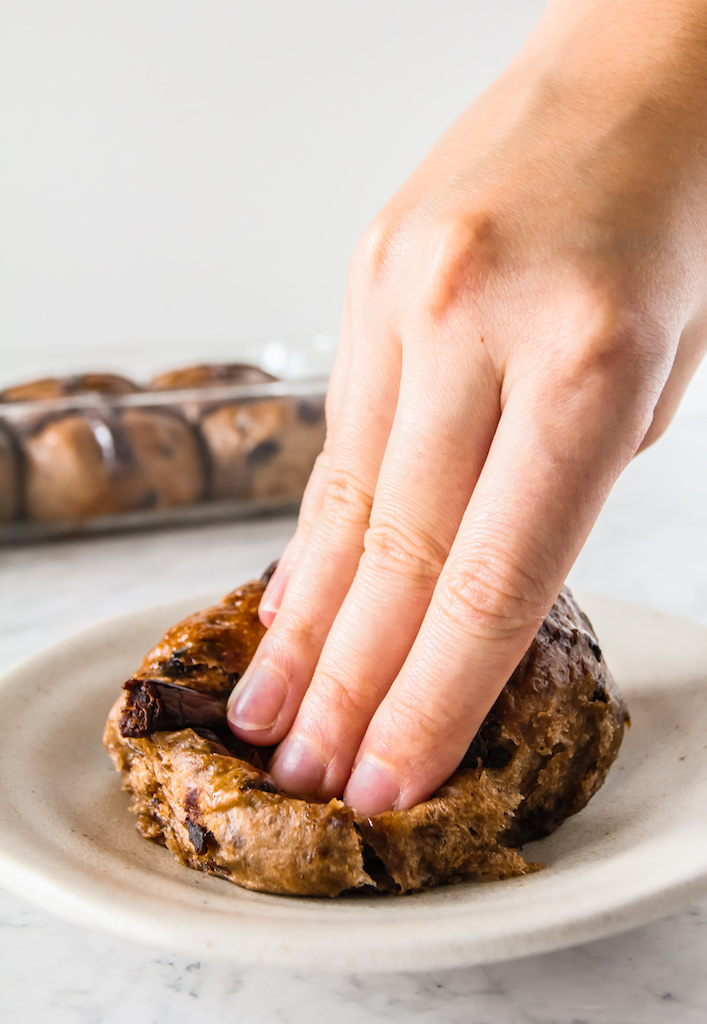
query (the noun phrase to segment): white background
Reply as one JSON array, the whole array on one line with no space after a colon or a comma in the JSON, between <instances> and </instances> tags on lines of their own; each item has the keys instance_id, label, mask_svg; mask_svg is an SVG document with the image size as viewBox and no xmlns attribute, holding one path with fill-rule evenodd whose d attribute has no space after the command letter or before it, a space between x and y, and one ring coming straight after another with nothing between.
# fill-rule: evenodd
<instances>
[{"instance_id":1,"label":"white background","mask_svg":"<svg viewBox=\"0 0 707 1024\"><path fill-rule=\"evenodd\" d=\"M0 6L0 333L4 350L0 382L69 369L114 368L138 374L187 360L234 355L236 339L338 333L346 264L360 233L382 204L395 192L442 131L511 58L543 8L540 0L507 0L494 4L473 0L250 0L5 0ZM685 404L692 412L707 409L707 368Z\"/></svg>"}]
</instances>

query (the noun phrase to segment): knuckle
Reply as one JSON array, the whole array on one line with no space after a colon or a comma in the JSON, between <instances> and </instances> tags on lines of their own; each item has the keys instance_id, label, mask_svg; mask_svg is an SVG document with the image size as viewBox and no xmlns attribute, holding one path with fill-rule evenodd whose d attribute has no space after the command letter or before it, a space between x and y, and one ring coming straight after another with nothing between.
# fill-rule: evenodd
<instances>
[{"instance_id":1,"label":"knuckle","mask_svg":"<svg viewBox=\"0 0 707 1024\"><path fill-rule=\"evenodd\" d=\"M440 611L446 619L466 632L483 639L502 640L512 638L526 631L531 625L538 629L547 612L547 599L543 586L517 568L478 562L472 565L453 569L448 575L439 591L438 598Z\"/></svg>"},{"instance_id":2,"label":"knuckle","mask_svg":"<svg viewBox=\"0 0 707 1024\"><path fill-rule=\"evenodd\" d=\"M286 597L274 622L261 641L256 654L258 662L267 662L273 664L286 679L292 679L297 673L302 659L309 661L321 648L322 640L321 631L312 613L304 609L296 602L288 602Z\"/></svg>"},{"instance_id":3,"label":"knuckle","mask_svg":"<svg viewBox=\"0 0 707 1024\"><path fill-rule=\"evenodd\" d=\"M329 444L325 442L325 445L321 452L316 457L313 468L312 473L316 473L318 477L328 475L330 467L331 459L329 448Z\"/></svg>"},{"instance_id":4,"label":"knuckle","mask_svg":"<svg viewBox=\"0 0 707 1024\"><path fill-rule=\"evenodd\" d=\"M313 717L316 722L321 722L323 728L327 729L333 721L337 721L354 719L359 720L366 718L371 714L366 695L352 680L346 680L341 672L335 673L325 668L318 669L312 685L311 697Z\"/></svg>"},{"instance_id":5,"label":"knuckle","mask_svg":"<svg viewBox=\"0 0 707 1024\"><path fill-rule=\"evenodd\" d=\"M328 476L330 460L328 454L323 451L316 458L313 469L303 495L298 518L298 532L307 533L313 526L319 511L319 496Z\"/></svg>"},{"instance_id":6,"label":"knuckle","mask_svg":"<svg viewBox=\"0 0 707 1024\"><path fill-rule=\"evenodd\" d=\"M322 482L327 480L330 472L331 460L331 456L328 449L329 445L325 445L324 449L317 455L309 478L308 487L311 482L311 490L318 490Z\"/></svg>"},{"instance_id":7,"label":"knuckle","mask_svg":"<svg viewBox=\"0 0 707 1024\"><path fill-rule=\"evenodd\" d=\"M369 491L349 471L331 468L325 489L323 507L323 512L330 521L364 526L368 524L373 498Z\"/></svg>"},{"instance_id":8,"label":"knuckle","mask_svg":"<svg viewBox=\"0 0 707 1024\"><path fill-rule=\"evenodd\" d=\"M568 346L563 342L562 362L572 377L580 381L599 379L603 382L614 380L624 380L628 374L634 381L661 372L664 366L668 367L673 347L670 342L670 331L646 311L640 309L622 289L614 283L584 283L575 294L569 305L570 335L580 342Z\"/></svg>"},{"instance_id":9,"label":"knuckle","mask_svg":"<svg viewBox=\"0 0 707 1024\"><path fill-rule=\"evenodd\" d=\"M377 286L386 278L393 264L399 245L399 233L397 224L388 216L380 214L368 225L355 249L349 264L347 275L349 285L356 288L370 289Z\"/></svg>"},{"instance_id":10,"label":"knuckle","mask_svg":"<svg viewBox=\"0 0 707 1024\"><path fill-rule=\"evenodd\" d=\"M334 423L339 409L340 401L340 395L341 389L333 387L330 385L327 390L324 406L325 422L327 432L324 444L325 450L328 440L329 433Z\"/></svg>"},{"instance_id":11,"label":"knuckle","mask_svg":"<svg viewBox=\"0 0 707 1024\"><path fill-rule=\"evenodd\" d=\"M675 347L670 328L643 311L614 285L585 284L575 289L553 329L554 337L546 352L544 366L550 368L540 385L552 402L574 421L581 423L584 434L597 430L611 436L611 445L626 462L641 443L650 426L653 412L670 372ZM537 374L537 366L529 372Z\"/></svg>"},{"instance_id":12,"label":"knuckle","mask_svg":"<svg viewBox=\"0 0 707 1024\"><path fill-rule=\"evenodd\" d=\"M453 725L456 717L450 707L446 709L438 705L427 705L418 695L402 691L396 694L391 692L386 699L386 720L384 724L385 735L391 739L404 737L413 748L418 749L445 736Z\"/></svg>"},{"instance_id":13,"label":"knuckle","mask_svg":"<svg viewBox=\"0 0 707 1024\"><path fill-rule=\"evenodd\" d=\"M333 444L331 434L327 431L324 441L322 449L319 453L315 461L315 467L321 467L317 472L324 472L327 476L331 469Z\"/></svg>"},{"instance_id":14,"label":"knuckle","mask_svg":"<svg viewBox=\"0 0 707 1024\"><path fill-rule=\"evenodd\" d=\"M593 326L584 337L579 353L579 365L574 368L581 380L595 377L611 380L618 370L634 371L641 356L639 336L633 325L623 320L621 311L613 311L604 321Z\"/></svg>"},{"instance_id":15,"label":"knuckle","mask_svg":"<svg viewBox=\"0 0 707 1024\"><path fill-rule=\"evenodd\" d=\"M663 404L659 402L655 409L650 423L639 443L635 453L635 455L649 447L662 437L666 431L672 419L672 410L668 410Z\"/></svg>"},{"instance_id":16,"label":"knuckle","mask_svg":"<svg viewBox=\"0 0 707 1024\"><path fill-rule=\"evenodd\" d=\"M493 254L495 229L492 217L486 212L451 219L438 223L431 229L426 250L423 287L421 291L423 311L431 318L438 319L445 316L462 303L466 305L469 294L482 289L495 258Z\"/></svg>"},{"instance_id":17,"label":"knuckle","mask_svg":"<svg viewBox=\"0 0 707 1024\"><path fill-rule=\"evenodd\" d=\"M405 529L401 525L383 521L378 521L370 525L364 536L364 563L378 575L393 573L424 583L435 583L442 569L447 553L438 541L418 529Z\"/></svg>"}]
</instances>

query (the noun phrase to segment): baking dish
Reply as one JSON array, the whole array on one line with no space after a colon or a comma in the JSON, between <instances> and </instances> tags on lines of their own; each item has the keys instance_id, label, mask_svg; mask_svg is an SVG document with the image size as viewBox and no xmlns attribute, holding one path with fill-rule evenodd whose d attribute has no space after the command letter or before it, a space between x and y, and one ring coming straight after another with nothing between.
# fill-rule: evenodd
<instances>
[{"instance_id":1,"label":"baking dish","mask_svg":"<svg viewBox=\"0 0 707 1024\"><path fill-rule=\"evenodd\" d=\"M313 357L306 347L261 346L259 363L199 363L137 382L112 374L91 373L69 377L41 379L0 391L0 542L9 543L99 531L188 523L296 509L325 436L324 400L333 346L324 351L320 338ZM274 375L267 367L279 362L281 372L293 374L288 380Z\"/></svg>"}]
</instances>

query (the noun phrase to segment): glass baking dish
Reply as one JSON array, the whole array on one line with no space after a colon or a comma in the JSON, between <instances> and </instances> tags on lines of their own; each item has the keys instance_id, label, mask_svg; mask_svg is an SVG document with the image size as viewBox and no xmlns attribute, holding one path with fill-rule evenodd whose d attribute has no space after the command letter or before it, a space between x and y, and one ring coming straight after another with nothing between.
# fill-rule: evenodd
<instances>
[{"instance_id":1,"label":"glass baking dish","mask_svg":"<svg viewBox=\"0 0 707 1024\"><path fill-rule=\"evenodd\" d=\"M0 544L111 530L173 525L281 511L295 511L325 437L324 400L335 344L319 337L309 346L284 346L280 341L263 344L255 354L259 360L247 363L203 363L160 374L143 384L116 375L94 373L34 381L0 392Z\"/></svg>"}]
</instances>

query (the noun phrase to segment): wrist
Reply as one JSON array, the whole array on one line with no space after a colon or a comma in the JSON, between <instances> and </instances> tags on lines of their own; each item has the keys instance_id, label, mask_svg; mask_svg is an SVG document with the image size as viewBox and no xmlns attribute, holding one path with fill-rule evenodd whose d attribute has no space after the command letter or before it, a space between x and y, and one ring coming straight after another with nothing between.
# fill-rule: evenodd
<instances>
[{"instance_id":1,"label":"wrist","mask_svg":"<svg viewBox=\"0 0 707 1024\"><path fill-rule=\"evenodd\" d=\"M683 116L691 115L704 127L707 123L707 0L627 0L551 0L517 58L520 67L527 71L530 66L540 69L546 81L554 80L573 96L592 98L599 101L603 110L610 103L632 102L638 94L655 103L657 111L670 109Z\"/></svg>"}]
</instances>

